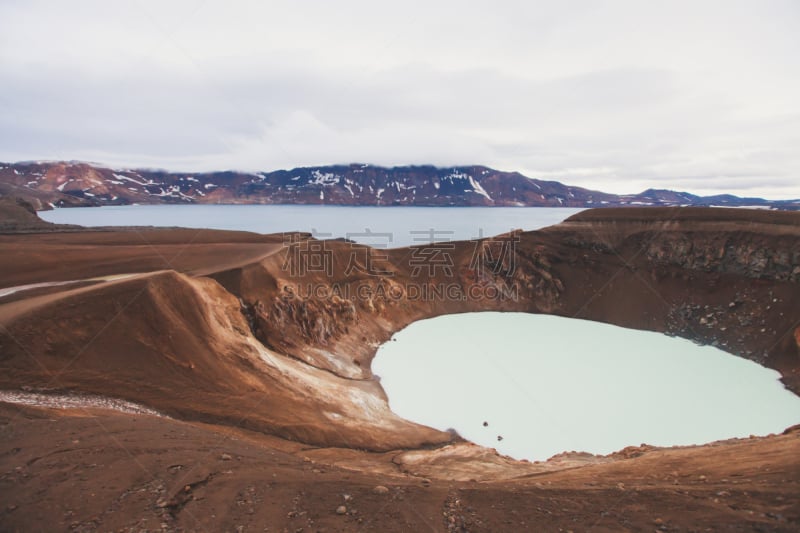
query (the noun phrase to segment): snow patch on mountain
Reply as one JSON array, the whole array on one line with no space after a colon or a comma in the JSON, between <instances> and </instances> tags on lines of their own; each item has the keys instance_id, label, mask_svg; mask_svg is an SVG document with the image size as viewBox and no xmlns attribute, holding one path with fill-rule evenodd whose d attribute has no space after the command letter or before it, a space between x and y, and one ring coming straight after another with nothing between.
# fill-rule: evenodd
<instances>
[{"instance_id":1,"label":"snow patch on mountain","mask_svg":"<svg viewBox=\"0 0 800 533\"><path fill-rule=\"evenodd\" d=\"M119 180L122 180L130 182L135 183L142 186L151 185L155 183L151 180L146 181L148 182L143 181L139 181L130 177L119 174L114 173L113 176Z\"/></svg>"},{"instance_id":2,"label":"snow patch on mountain","mask_svg":"<svg viewBox=\"0 0 800 533\"><path fill-rule=\"evenodd\" d=\"M336 185L341 177L333 173L322 172L316 169L311 172L311 176L312 180L308 183L317 185L328 186Z\"/></svg>"},{"instance_id":3,"label":"snow patch on mountain","mask_svg":"<svg viewBox=\"0 0 800 533\"><path fill-rule=\"evenodd\" d=\"M483 196L489 200L489 201L493 201L492 197L485 190L472 176L468 176L469 182L472 187L474 192Z\"/></svg>"}]
</instances>

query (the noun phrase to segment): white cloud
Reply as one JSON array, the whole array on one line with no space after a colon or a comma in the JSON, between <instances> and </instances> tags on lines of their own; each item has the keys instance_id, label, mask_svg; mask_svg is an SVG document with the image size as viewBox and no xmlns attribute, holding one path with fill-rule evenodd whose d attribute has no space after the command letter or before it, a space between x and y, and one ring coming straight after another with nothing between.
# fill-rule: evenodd
<instances>
[{"instance_id":1,"label":"white cloud","mask_svg":"<svg viewBox=\"0 0 800 533\"><path fill-rule=\"evenodd\" d=\"M60 158L189 169L214 168L268 169L339 162L465 164L481 163L587 187L627 193L650 187L800 198L800 101L800 65L794 57L800 46L800 8L794 1L641 3L632 1L509 2L475 5L453 2L384 4L364 1L330 2L79 1L8 1L0 4L0 159Z\"/></svg>"}]
</instances>

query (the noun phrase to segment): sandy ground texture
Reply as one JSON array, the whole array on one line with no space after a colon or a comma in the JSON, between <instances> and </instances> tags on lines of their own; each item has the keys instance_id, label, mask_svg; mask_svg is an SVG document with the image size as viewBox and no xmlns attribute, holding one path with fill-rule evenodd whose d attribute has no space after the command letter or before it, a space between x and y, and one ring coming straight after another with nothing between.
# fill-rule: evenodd
<instances>
[{"instance_id":1,"label":"sandy ground texture","mask_svg":"<svg viewBox=\"0 0 800 533\"><path fill-rule=\"evenodd\" d=\"M53 410L0 404L0 421L4 444L0 456L0 493L4 494L0 520L4 531L410 531L599 531L797 531L800 518L800 432L684 449L628 450L630 458L511 479L487 481L454 481L438 478L422 468L416 475L405 473L393 462L394 455L315 448L239 430L97 409Z\"/></svg>"}]
</instances>

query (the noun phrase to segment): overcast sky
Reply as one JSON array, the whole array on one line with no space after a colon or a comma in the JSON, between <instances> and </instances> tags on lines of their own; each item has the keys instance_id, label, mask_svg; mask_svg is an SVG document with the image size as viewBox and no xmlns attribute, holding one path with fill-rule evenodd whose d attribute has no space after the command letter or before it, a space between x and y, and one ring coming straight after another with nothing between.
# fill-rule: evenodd
<instances>
[{"instance_id":1,"label":"overcast sky","mask_svg":"<svg viewBox=\"0 0 800 533\"><path fill-rule=\"evenodd\" d=\"M120 166L158 167L189 171L222 169L265 170L310 165L357 162L380 164L480 164L610 192L637 192L649 187L800 199L800 1L686 1L419 2L335 1L60 1L0 0L0 160L80 159Z\"/></svg>"}]
</instances>

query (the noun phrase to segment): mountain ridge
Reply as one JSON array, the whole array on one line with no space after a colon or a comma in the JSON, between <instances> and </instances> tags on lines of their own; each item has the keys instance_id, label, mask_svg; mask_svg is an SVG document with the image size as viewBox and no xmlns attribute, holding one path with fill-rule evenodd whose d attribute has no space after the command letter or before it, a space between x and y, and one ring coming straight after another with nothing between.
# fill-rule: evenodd
<instances>
[{"instance_id":1,"label":"mountain ridge","mask_svg":"<svg viewBox=\"0 0 800 533\"><path fill-rule=\"evenodd\" d=\"M0 196L20 196L41 210L59 207L143 204L289 204L378 206L611 207L640 206L703 206L754 207L791 210L800 210L800 200L767 200L760 198L743 198L727 194L701 196L685 192L651 188L637 194L613 194L526 176L518 172L501 171L481 165L442 167L430 165L415 165L388 167L365 164L315 166L265 172L243 172L230 170L192 173L150 169L115 169L98 164L72 161L36 161L32 162L0 163Z\"/></svg>"}]
</instances>

